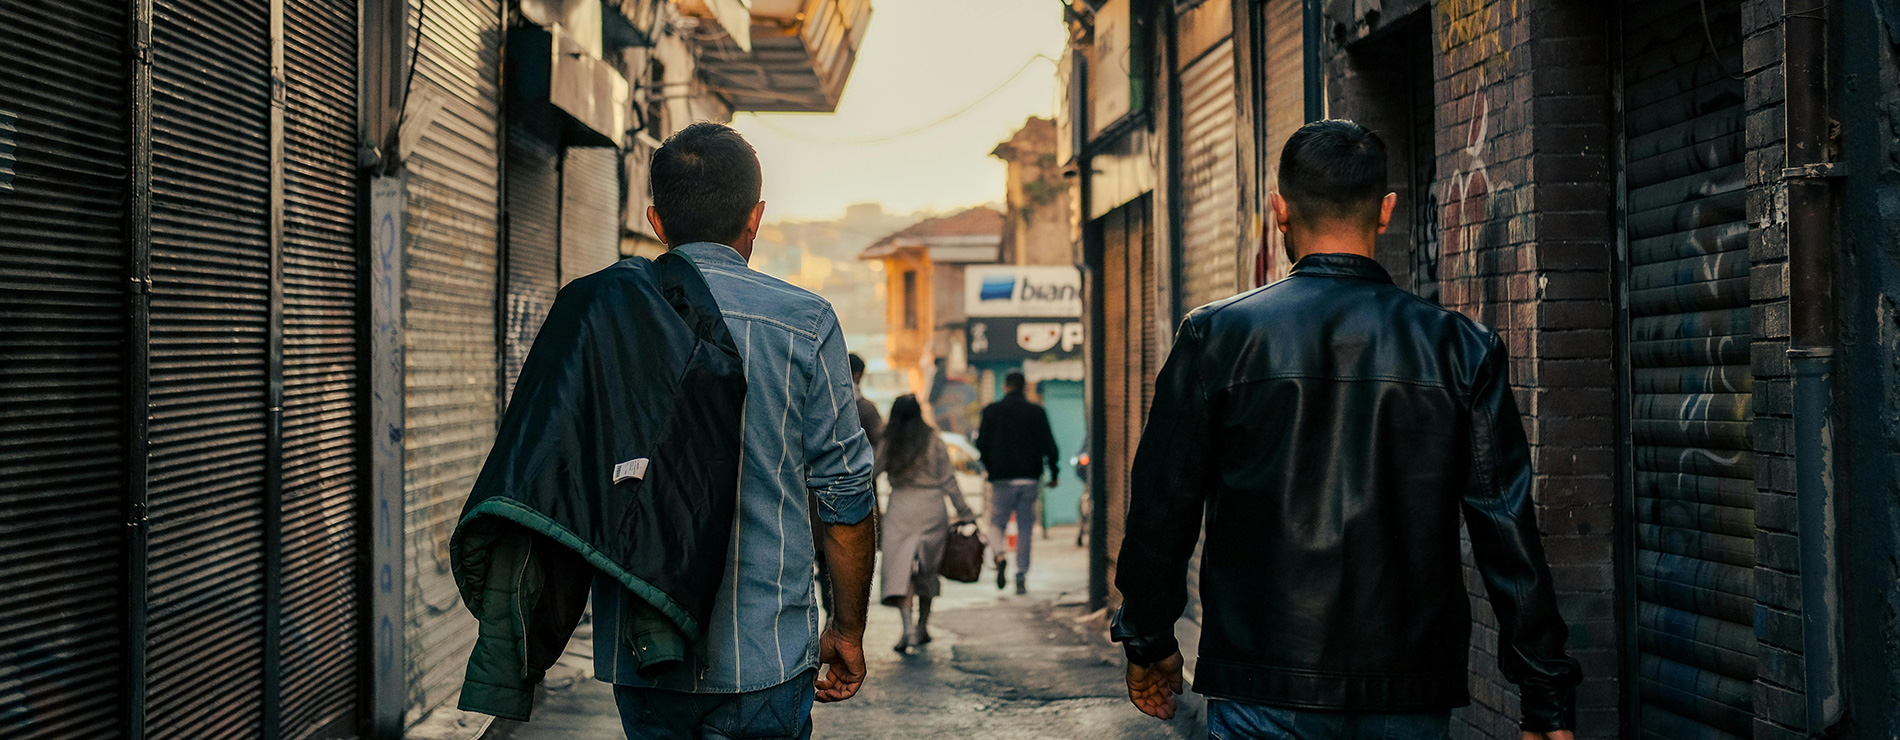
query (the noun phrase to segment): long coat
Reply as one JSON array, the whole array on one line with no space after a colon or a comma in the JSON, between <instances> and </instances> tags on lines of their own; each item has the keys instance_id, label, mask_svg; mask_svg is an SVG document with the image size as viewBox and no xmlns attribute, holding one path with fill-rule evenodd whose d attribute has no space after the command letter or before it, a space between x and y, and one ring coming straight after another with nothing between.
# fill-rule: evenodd
<instances>
[{"instance_id":1,"label":"long coat","mask_svg":"<svg viewBox=\"0 0 1900 740\"><path fill-rule=\"evenodd\" d=\"M958 486L945 444L933 433L924 452L925 457L901 472L890 474L892 490L881 523L882 552L881 583L882 604L896 607L908 596L935 597L940 591L940 569L948 534L949 521L944 504L946 497L955 509L960 520L974 520L974 515ZM888 455L880 454L875 465L878 473L887 473Z\"/></svg>"}]
</instances>

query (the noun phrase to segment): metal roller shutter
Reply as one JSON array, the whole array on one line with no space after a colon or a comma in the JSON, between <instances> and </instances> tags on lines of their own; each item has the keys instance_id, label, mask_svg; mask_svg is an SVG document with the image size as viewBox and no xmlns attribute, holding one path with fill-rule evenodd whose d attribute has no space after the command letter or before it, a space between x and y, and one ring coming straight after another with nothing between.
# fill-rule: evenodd
<instances>
[{"instance_id":1,"label":"metal roller shutter","mask_svg":"<svg viewBox=\"0 0 1900 740\"><path fill-rule=\"evenodd\" d=\"M1626 4L1622 94L1625 116L1628 257L1624 293L1629 318L1623 334L1631 370L1628 398L1633 536L1636 726L1642 738L1750 738L1755 674L1753 461L1750 450L1750 329L1743 131L1743 83L1733 76L1741 70L1740 6L1732 0L1707 2L1707 26L1696 0Z\"/></svg>"},{"instance_id":2,"label":"metal roller shutter","mask_svg":"<svg viewBox=\"0 0 1900 740\"><path fill-rule=\"evenodd\" d=\"M560 285L561 194L560 149L551 134L543 134L531 126L516 121L508 129L506 201L508 216L506 266L506 392L511 395L520 370Z\"/></svg>"},{"instance_id":3,"label":"metal roller shutter","mask_svg":"<svg viewBox=\"0 0 1900 740\"><path fill-rule=\"evenodd\" d=\"M1101 277L1105 296L1104 337L1107 348L1103 378L1107 388L1105 444L1106 465L1091 465L1091 470L1102 470L1107 493L1108 530L1104 539L1110 555L1109 583L1113 583L1113 563L1124 536L1129 482L1127 471L1135 453L1153 389L1161 353L1158 344L1156 293L1154 283L1153 229L1148 215L1153 200L1145 195L1111 211L1101 219L1104 265Z\"/></svg>"},{"instance_id":4,"label":"metal roller shutter","mask_svg":"<svg viewBox=\"0 0 1900 740\"><path fill-rule=\"evenodd\" d=\"M1180 281L1185 307L1196 307L1236 293L1236 216L1238 205L1238 153L1233 42L1228 38L1188 65L1181 76L1180 150L1182 154L1180 195L1181 249Z\"/></svg>"},{"instance_id":5,"label":"metal roller shutter","mask_svg":"<svg viewBox=\"0 0 1900 740\"><path fill-rule=\"evenodd\" d=\"M264 535L272 263L269 232L271 159L268 131L271 105L269 4L263 0L193 0L155 4L153 25L152 242L149 604L147 734L151 738L258 737L262 732L265 617Z\"/></svg>"},{"instance_id":6,"label":"metal roller shutter","mask_svg":"<svg viewBox=\"0 0 1900 740\"><path fill-rule=\"evenodd\" d=\"M1265 50L1260 56L1264 58L1265 113L1261 116L1264 140L1260 149L1266 179L1262 184L1263 192L1277 189L1278 162L1285 142L1305 122L1304 103L1301 0L1265 0L1262 13ZM1266 261L1263 284L1285 277L1292 267L1285 257L1282 234L1275 228L1268 227L1264 244ZM1421 74L1430 75L1430 65L1421 65ZM1263 214L1263 223L1271 218Z\"/></svg>"},{"instance_id":7,"label":"metal roller shutter","mask_svg":"<svg viewBox=\"0 0 1900 740\"><path fill-rule=\"evenodd\" d=\"M285 5L285 218L282 250L284 427L282 611L282 737L297 738L338 726L353 732L358 690L360 604L357 586L361 407L359 402L357 188L354 168L357 87L356 0L286 0Z\"/></svg>"},{"instance_id":8,"label":"metal roller shutter","mask_svg":"<svg viewBox=\"0 0 1900 740\"><path fill-rule=\"evenodd\" d=\"M1162 320L1158 311L1158 289L1153 229L1148 227L1147 199L1136 201L1136 207L1144 209L1131 214L1129 219L1130 229L1128 240L1131 289L1137 294L1130 306L1131 320L1138 322L1138 331L1131 333L1131 339L1137 343L1130 355L1138 359L1138 386L1131 386L1131 391L1138 392L1139 405L1132 416L1131 456L1152 403L1162 352L1160 345L1160 325Z\"/></svg>"},{"instance_id":9,"label":"metal roller shutter","mask_svg":"<svg viewBox=\"0 0 1900 740\"><path fill-rule=\"evenodd\" d=\"M124 738L126 637L124 621L128 397L127 224L130 87L126 69L127 3L103 0L11 0L0 4L0 369L0 580L0 735L9 738Z\"/></svg>"},{"instance_id":10,"label":"metal roller shutter","mask_svg":"<svg viewBox=\"0 0 1900 740\"><path fill-rule=\"evenodd\" d=\"M1103 367L1098 376L1106 388L1103 438L1104 460L1090 466L1102 476L1107 527L1103 534L1108 556L1107 580L1112 590L1125 524L1127 463L1132 456L1132 441L1128 436L1127 418L1132 413L1130 399L1137 396L1128 393L1131 370L1139 367L1139 357L1130 357L1130 330L1136 324L1128 309L1131 284L1127 259L1129 207L1125 206L1108 212L1099 222L1103 252L1100 284L1104 298L1103 325L1100 335L1105 348Z\"/></svg>"},{"instance_id":11,"label":"metal roller shutter","mask_svg":"<svg viewBox=\"0 0 1900 740\"><path fill-rule=\"evenodd\" d=\"M428 0L420 31L421 51L411 97L411 114L431 95L445 103L407 160L410 213L406 223L405 370L405 632L411 720L456 696L477 626L461 603L448 566L447 539L492 440L497 408L496 302L498 226L498 90L500 9L494 0ZM410 0L412 28L419 14L418 0Z\"/></svg>"},{"instance_id":12,"label":"metal roller shutter","mask_svg":"<svg viewBox=\"0 0 1900 740\"><path fill-rule=\"evenodd\" d=\"M621 198L620 151L607 147L574 147L564 153L561 222L561 284L602 269L619 260Z\"/></svg>"}]
</instances>

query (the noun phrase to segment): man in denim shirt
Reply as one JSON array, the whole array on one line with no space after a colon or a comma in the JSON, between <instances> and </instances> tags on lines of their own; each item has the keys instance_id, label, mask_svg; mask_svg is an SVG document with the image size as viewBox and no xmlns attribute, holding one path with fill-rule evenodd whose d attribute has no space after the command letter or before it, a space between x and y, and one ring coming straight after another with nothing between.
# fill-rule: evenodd
<instances>
[{"instance_id":1,"label":"man in denim shirt","mask_svg":"<svg viewBox=\"0 0 1900 740\"><path fill-rule=\"evenodd\" d=\"M618 638L618 583L597 576L594 601L597 676L612 683L628 738L809 738L811 702L847 700L857 692L866 672L861 646L874 558L872 451L859 421L842 333L831 305L821 297L747 267L762 214L760 167L754 151L735 129L703 122L676 133L652 158L653 204L647 216L658 236L702 271L746 363L748 382L741 477L729 565L707 631L679 667L651 679L637 674L638 663ZM819 630L813 575L817 554L825 556L837 604L827 627ZM824 542L814 542L808 501L816 501Z\"/></svg>"}]
</instances>

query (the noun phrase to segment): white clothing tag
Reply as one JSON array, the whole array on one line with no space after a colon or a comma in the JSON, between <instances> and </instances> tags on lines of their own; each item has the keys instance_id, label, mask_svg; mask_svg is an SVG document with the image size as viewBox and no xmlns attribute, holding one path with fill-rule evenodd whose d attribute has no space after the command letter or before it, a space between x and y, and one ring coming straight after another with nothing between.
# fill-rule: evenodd
<instances>
[{"instance_id":1,"label":"white clothing tag","mask_svg":"<svg viewBox=\"0 0 1900 740\"><path fill-rule=\"evenodd\" d=\"M649 458L638 458L615 465L613 471L613 482L617 484L631 480L643 480L649 464Z\"/></svg>"}]
</instances>

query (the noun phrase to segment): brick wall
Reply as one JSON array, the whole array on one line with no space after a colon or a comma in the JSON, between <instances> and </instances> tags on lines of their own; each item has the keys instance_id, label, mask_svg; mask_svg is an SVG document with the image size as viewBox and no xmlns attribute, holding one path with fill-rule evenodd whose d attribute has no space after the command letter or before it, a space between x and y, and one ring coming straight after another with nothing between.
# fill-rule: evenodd
<instances>
[{"instance_id":1,"label":"brick wall","mask_svg":"<svg viewBox=\"0 0 1900 740\"><path fill-rule=\"evenodd\" d=\"M1580 690L1580 738L1617 736L1618 677L1614 550L1616 517L1614 388L1611 286L1613 191L1606 9L1601 4L1562 0L1439 0L1432 9L1436 86L1438 236L1442 302L1499 330L1512 354L1511 375L1533 450L1540 519L1563 613L1572 628L1570 651L1582 664L1587 678ZM1475 569L1467 569L1467 587L1473 599L1472 704L1454 723L1461 738L1517 738L1516 690L1498 674L1496 624Z\"/></svg>"},{"instance_id":2,"label":"brick wall","mask_svg":"<svg viewBox=\"0 0 1900 740\"><path fill-rule=\"evenodd\" d=\"M1750 239L1754 424L1751 431L1756 465L1756 636L1759 643L1754 703L1757 739L1805 737L1798 729L1806 725L1800 615L1799 546L1796 533L1790 368L1786 355L1788 344L1788 305L1786 203L1779 174L1783 166L1782 0L1743 0L1743 16L1746 123L1746 167L1750 189L1747 204Z\"/></svg>"}]
</instances>

